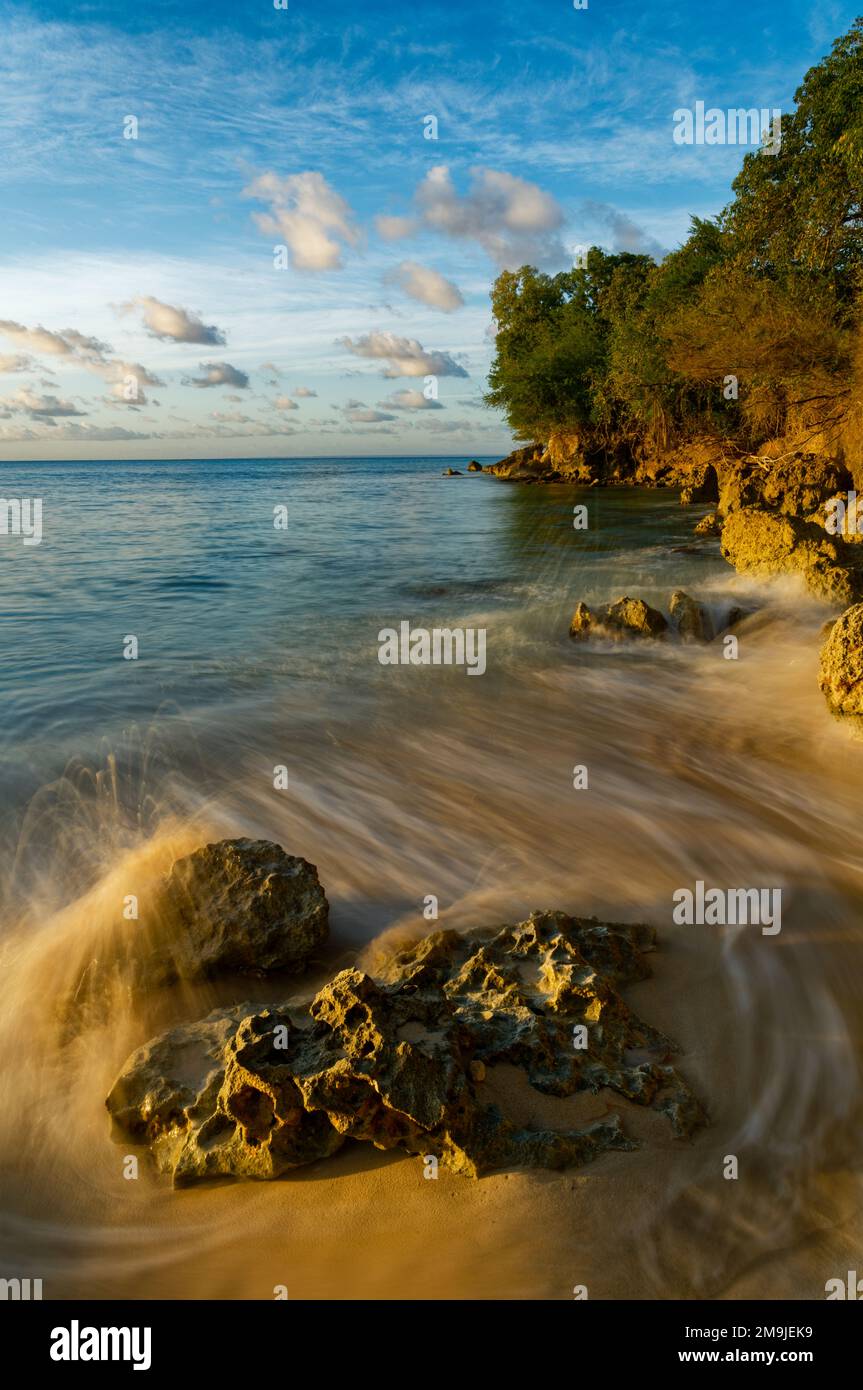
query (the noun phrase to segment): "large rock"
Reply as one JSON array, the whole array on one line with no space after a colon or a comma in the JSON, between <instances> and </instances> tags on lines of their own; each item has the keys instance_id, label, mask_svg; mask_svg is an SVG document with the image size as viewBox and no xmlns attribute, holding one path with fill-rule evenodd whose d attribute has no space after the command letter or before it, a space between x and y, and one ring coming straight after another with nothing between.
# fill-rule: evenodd
<instances>
[{"instance_id":1,"label":"large rock","mask_svg":"<svg viewBox=\"0 0 863 1390\"><path fill-rule=\"evenodd\" d=\"M240 838L207 845L174 863L159 899L156 929L144 938L150 948L146 958L148 980L189 979L230 972L264 975L277 971L300 972L328 937L328 903L313 865L268 841Z\"/></svg>"},{"instance_id":2,"label":"large rock","mask_svg":"<svg viewBox=\"0 0 863 1390\"><path fill-rule=\"evenodd\" d=\"M476 460L472 460L468 465L468 472L482 472L482 465Z\"/></svg>"},{"instance_id":3,"label":"large rock","mask_svg":"<svg viewBox=\"0 0 863 1390\"><path fill-rule=\"evenodd\" d=\"M730 512L722 528L721 549L724 557L740 572L763 576L801 572L811 593L828 601L847 604L863 594L863 571L857 550L832 537L816 524L753 506Z\"/></svg>"},{"instance_id":4,"label":"large rock","mask_svg":"<svg viewBox=\"0 0 863 1390\"><path fill-rule=\"evenodd\" d=\"M616 639L635 637L661 637L667 632L668 624L663 615L640 599L634 599L625 596L609 604L601 605L592 610L582 601L578 604L571 622L570 636L577 640L595 636Z\"/></svg>"},{"instance_id":5,"label":"large rock","mask_svg":"<svg viewBox=\"0 0 863 1390\"><path fill-rule=\"evenodd\" d=\"M673 623L680 637L687 641L710 642L714 636L713 625L709 614L703 605L683 591L677 590L671 596L669 611Z\"/></svg>"},{"instance_id":6,"label":"large rock","mask_svg":"<svg viewBox=\"0 0 863 1390\"><path fill-rule=\"evenodd\" d=\"M315 866L270 842L239 838L210 844L175 862L168 874L139 900L139 920L118 923L95 941L73 990L57 1002L57 1013L65 1035L73 1035L90 1020L97 1021L120 1000L132 1001L140 994L181 979L190 981L234 973L262 976L275 972L300 973L321 948L328 937L328 906Z\"/></svg>"},{"instance_id":7,"label":"large rock","mask_svg":"<svg viewBox=\"0 0 863 1390\"><path fill-rule=\"evenodd\" d=\"M526 1127L482 1095L498 1063L522 1069L535 1090L559 1098L608 1090L666 1115L678 1136L688 1136L705 1120L701 1105L666 1059L677 1045L632 1014L618 991L650 974L643 954L654 941L649 927L612 925L551 912L537 913L518 925L473 932L438 931L392 957L373 977L357 969L344 970L316 995L307 1012L280 1008L257 1011L242 1005L166 1034L132 1054L106 1101L118 1135L149 1145L159 1167L181 1185L212 1176L269 1178L331 1154L346 1138L417 1155L435 1155L443 1167L470 1176L511 1165L561 1167L586 1161L603 1150L634 1148L616 1113L581 1128Z\"/></svg>"},{"instance_id":8,"label":"large rock","mask_svg":"<svg viewBox=\"0 0 863 1390\"><path fill-rule=\"evenodd\" d=\"M863 603L857 603L845 611L830 627L821 651L819 683L831 710L836 714L863 717Z\"/></svg>"},{"instance_id":9,"label":"large rock","mask_svg":"<svg viewBox=\"0 0 863 1390\"><path fill-rule=\"evenodd\" d=\"M725 515L742 508L759 507L798 517L807 517L822 508L828 499L852 484L848 470L832 460L813 455L795 454L792 458L776 460L766 456L761 459L729 462L720 474L719 509Z\"/></svg>"}]
</instances>

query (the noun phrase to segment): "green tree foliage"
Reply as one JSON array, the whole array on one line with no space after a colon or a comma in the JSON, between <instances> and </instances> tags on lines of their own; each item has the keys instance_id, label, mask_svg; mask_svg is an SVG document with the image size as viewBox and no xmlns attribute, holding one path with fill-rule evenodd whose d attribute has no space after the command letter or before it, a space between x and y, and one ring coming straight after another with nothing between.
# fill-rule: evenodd
<instances>
[{"instance_id":1,"label":"green tree foliage","mask_svg":"<svg viewBox=\"0 0 863 1390\"><path fill-rule=\"evenodd\" d=\"M795 110L782 118L780 152L757 151L745 155L730 205L717 220L693 219L687 241L657 265L650 257L591 249L583 266L551 277L528 267L500 275L491 294L498 335L486 402L503 409L519 438L544 439L554 430L574 431L595 447L629 446L634 455L695 433L736 431L752 445L783 430L793 409L822 400L828 409L849 395L861 360L857 344L863 295L863 19L858 19L821 63L809 71L797 93ZM721 384L731 374L739 379L740 403L725 401Z\"/></svg>"}]
</instances>

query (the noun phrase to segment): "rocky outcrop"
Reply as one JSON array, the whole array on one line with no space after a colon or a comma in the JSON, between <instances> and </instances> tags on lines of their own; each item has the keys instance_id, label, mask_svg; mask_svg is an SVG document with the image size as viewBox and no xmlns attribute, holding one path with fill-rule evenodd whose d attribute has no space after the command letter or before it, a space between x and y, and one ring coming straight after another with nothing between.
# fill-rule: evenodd
<instances>
[{"instance_id":1,"label":"rocky outcrop","mask_svg":"<svg viewBox=\"0 0 863 1390\"><path fill-rule=\"evenodd\" d=\"M858 549L830 536L818 524L753 506L731 512L722 528L721 547L724 557L740 572L762 576L800 572L813 595L829 601L847 604L863 594L863 574Z\"/></svg>"},{"instance_id":2,"label":"rocky outcrop","mask_svg":"<svg viewBox=\"0 0 863 1390\"><path fill-rule=\"evenodd\" d=\"M482 472L482 465L476 460L472 460L468 465L467 472Z\"/></svg>"},{"instance_id":3,"label":"rocky outcrop","mask_svg":"<svg viewBox=\"0 0 863 1390\"><path fill-rule=\"evenodd\" d=\"M845 611L830 627L821 651L819 685L833 714L863 719L863 603L857 603Z\"/></svg>"},{"instance_id":4,"label":"rocky outcrop","mask_svg":"<svg viewBox=\"0 0 863 1390\"><path fill-rule=\"evenodd\" d=\"M452 468L453 467L449 467L443 470L442 476L446 477L463 476L460 471Z\"/></svg>"},{"instance_id":5,"label":"rocky outcrop","mask_svg":"<svg viewBox=\"0 0 863 1390\"><path fill-rule=\"evenodd\" d=\"M583 602L578 603L570 625L570 636L577 640L595 636L616 639L638 637L663 637L669 626L663 615L640 599L634 599L625 596L609 604L601 605L592 610Z\"/></svg>"},{"instance_id":6,"label":"rocky outcrop","mask_svg":"<svg viewBox=\"0 0 863 1390\"><path fill-rule=\"evenodd\" d=\"M834 461L811 455L795 454L792 458L772 459L768 457L729 462L720 474L719 511L725 515L744 508L757 507L800 518L806 518L823 509L828 499L850 486L851 480L848 471Z\"/></svg>"},{"instance_id":7,"label":"rocky outcrop","mask_svg":"<svg viewBox=\"0 0 863 1390\"><path fill-rule=\"evenodd\" d=\"M442 1167L473 1177L496 1168L518 1165L556 1168L582 1163L604 1150L634 1148L614 1110L585 1127L526 1127L485 1096L499 1065L521 1069L537 1092L560 1098L605 1090L666 1114L676 1135L686 1138L706 1119L700 1104L667 1059L677 1045L634 1015L619 992L650 973L644 956L654 943L650 927L613 925L547 911L516 925L473 932L438 931L393 956L373 977L357 969L344 970L316 995L307 1011L239 1005L165 1034L132 1054L106 1101L119 1137L150 1146L158 1167L180 1185L215 1176L270 1178L332 1154L347 1138L438 1159Z\"/></svg>"},{"instance_id":8,"label":"rocky outcrop","mask_svg":"<svg viewBox=\"0 0 863 1390\"><path fill-rule=\"evenodd\" d=\"M713 624L709 614L703 605L680 589L672 594L670 602L670 614L674 627L681 638L686 641L710 642L714 635Z\"/></svg>"}]
</instances>

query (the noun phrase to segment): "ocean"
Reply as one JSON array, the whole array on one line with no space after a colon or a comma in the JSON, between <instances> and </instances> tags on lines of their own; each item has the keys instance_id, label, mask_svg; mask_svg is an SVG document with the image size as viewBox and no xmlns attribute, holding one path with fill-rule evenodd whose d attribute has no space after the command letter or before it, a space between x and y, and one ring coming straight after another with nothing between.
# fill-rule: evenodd
<instances>
[{"instance_id":1,"label":"ocean","mask_svg":"<svg viewBox=\"0 0 863 1390\"><path fill-rule=\"evenodd\" d=\"M590 1201L615 1214L609 1236L580 1251L594 1289L619 1297L624 1266L633 1296L712 1295L812 1235L812 1221L840 1221L851 1197L838 1190L812 1200L812 1178L859 1137L859 1075L854 1030L863 858L855 746L827 714L817 685L818 634L828 610L787 583L760 584L734 574L714 542L692 538L701 509L680 507L674 491L509 485L488 475L440 476L468 461L449 457L0 464L0 494L43 499L42 544L0 537L2 743L0 1091L7 1114L23 1115L0 1156L8 1180L7 1267L50 1281L56 1296L256 1296L258 1268L273 1223L287 1218L283 1183L268 1195L221 1190L182 1205L151 1176L117 1190L118 1152L108 1139L103 1099L127 1053L172 1019L195 1017L217 1004L286 988L236 980L131 1001L124 991L73 1041L56 1036L54 1007L117 942L126 895L146 896L177 855L229 834L269 838L316 864L331 905L332 964L350 963L400 935L429 929L422 905L433 895L442 927L516 921L537 907L657 926L656 980L636 987L649 1021L680 1040L680 1068L711 1109L713 1129L669 1168L657 1136L644 1136L653 1159L632 1185L632 1155L611 1156ZM548 1296L571 1284L572 1234L559 1209L524 1285L514 1245L476 1247L453 1227L461 1197L416 1250L431 1290L467 1287L477 1296ZM672 590L683 587L720 617L735 603L757 610L741 629L735 658L715 643L573 644L567 630L575 604L635 595L666 611ZM673 893L697 883L782 890L782 933L674 925ZM380 1212L389 1168L373 1173L339 1228L314 1215L292 1284L334 1296L358 1296L364 1284L339 1266L346 1222ZM401 625L484 630L486 661L481 677L460 666L381 665L379 633ZM370 1257L381 1296L398 1293L410 1243L388 1238ZM718 1172L729 1152L750 1163L731 1216ZM399 1228L412 1229L414 1197L403 1194ZM587 506L588 529L574 528L574 506ZM212 1277L201 1273L202 1247L214 1258Z\"/></svg>"}]
</instances>

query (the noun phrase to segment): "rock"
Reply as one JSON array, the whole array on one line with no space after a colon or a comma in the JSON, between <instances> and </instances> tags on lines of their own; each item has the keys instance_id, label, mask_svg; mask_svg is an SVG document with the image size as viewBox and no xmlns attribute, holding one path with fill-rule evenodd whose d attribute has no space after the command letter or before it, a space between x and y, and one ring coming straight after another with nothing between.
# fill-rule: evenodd
<instances>
[{"instance_id":1,"label":"rock","mask_svg":"<svg viewBox=\"0 0 863 1390\"><path fill-rule=\"evenodd\" d=\"M831 625L821 652L819 684L832 712L839 715L863 716L863 603L857 603L849 608Z\"/></svg>"},{"instance_id":2,"label":"rock","mask_svg":"<svg viewBox=\"0 0 863 1390\"><path fill-rule=\"evenodd\" d=\"M178 977L189 979L230 972L264 975L274 971L301 971L328 937L328 904L314 866L269 841L237 839L210 844L174 863L163 890L157 913L159 931L143 932L147 953L144 961L147 983L160 982Z\"/></svg>"},{"instance_id":3,"label":"rock","mask_svg":"<svg viewBox=\"0 0 863 1390\"><path fill-rule=\"evenodd\" d=\"M726 515L741 508L760 507L799 517L807 516L822 508L828 499L852 485L848 470L831 460L797 452L791 459L774 460L767 456L758 460L738 460L730 463L722 470L718 509Z\"/></svg>"},{"instance_id":4,"label":"rock","mask_svg":"<svg viewBox=\"0 0 863 1390\"><path fill-rule=\"evenodd\" d=\"M468 466L468 472L482 472L482 467L477 460L472 460Z\"/></svg>"},{"instance_id":5,"label":"rock","mask_svg":"<svg viewBox=\"0 0 863 1390\"><path fill-rule=\"evenodd\" d=\"M661 637L667 632L668 625L663 615L642 600L623 597L614 602L591 610L581 601L577 606L570 627L570 636L576 640L591 636L609 637L617 639L625 637Z\"/></svg>"},{"instance_id":6,"label":"rock","mask_svg":"<svg viewBox=\"0 0 863 1390\"><path fill-rule=\"evenodd\" d=\"M695 600L683 591L678 590L672 594L669 609L672 621L681 638L688 641L710 642L714 635L712 621L707 611L701 603Z\"/></svg>"},{"instance_id":7,"label":"rock","mask_svg":"<svg viewBox=\"0 0 863 1390\"><path fill-rule=\"evenodd\" d=\"M723 619L717 623L717 635L731 630L744 620L752 616L759 610L754 606L748 606L732 605Z\"/></svg>"},{"instance_id":8,"label":"rock","mask_svg":"<svg viewBox=\"0 0 863 1390\"><path fill-rule=\"evenodd\" d=\"M705 469L702 478L685 486L681 490L680 501L681 505L689 505L697 503L715 502L719 501L719 488L717 472L714 466L710 464Z\"/></svg>"},{"instance_id":9,"label":"rock","mask_svg":"<svg viewBox=\"0 0 863 1390\"><path fill-rule=\"evenodd\" d=\"M650 975L644 955L653 945L653 930L644 926L621 926L544 911L517 925L472 932L437 931L388 959L374 977L357 969L344 970L317 994L306 1012L277 1007L256 1012L248 1005L214 1012L201 1022L174 1029L133 1053L105 1101L118 1137L149 1145L158 1167L180 1185L215 1176L269 1178L331 1155L347 1138L416 1155L434 1155L451 1171L471 1176L509 1165L560 1167L584 1162L606 1149L634 1149L616 1113L582 1128L529 1128L482 1098L499 1063L522 1069L537 1092L561 1098L605 1089L667 1115L675 1134L686 1138L706 1119L698 1101L666 1059L678 1046L632 1014L618 991Z\"/></svg>"},{"instance_id":10,"label":"rock","mask_svg":"<svg viewBox=\"0 0 863 1390\"><path fill-rule=\"evenodd\" d=\"M442 476L446 477L457 476L462 476L461 472L450 467L446 468L448 469L443 470Z\"/></svg>"},{"instance_id":11,"label":"rock","mask_svg":"<svg viewBox=\"0 0 863 1390\"><path fill-rule=\"evenodd\" d=\"M801 572L813 595L834 602L848 604L863 593L863 571L857 553L813 523L759 508L748 507L732 512L726 519L722 529L721 546L723 555L739 572L761 575Z\"/></svg>"},{"instance_id":12,"label":"rock","mask_svg":"<svg viewBox=\"0 0 863 1390\"><path fill-rule=\"evenodd\" d=\"M698 522L694 529L694 534L701 536L718 536L721 534L722 522L718 512L714 511L709 513Z\"/></svg>"}]
</instances>

